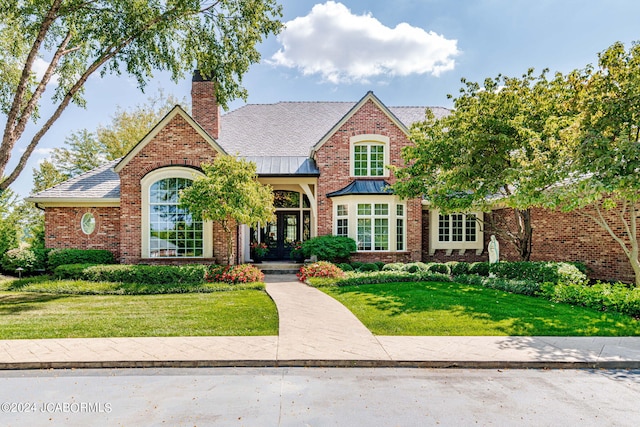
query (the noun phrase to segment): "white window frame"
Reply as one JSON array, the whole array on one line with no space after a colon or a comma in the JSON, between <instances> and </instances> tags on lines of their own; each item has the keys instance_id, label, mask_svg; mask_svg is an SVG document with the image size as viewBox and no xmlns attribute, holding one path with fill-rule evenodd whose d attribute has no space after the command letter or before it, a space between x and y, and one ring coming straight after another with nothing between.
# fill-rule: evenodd
<instances>
[{"instance_id":1,"label":"white window frame","mask_svg":"<svg viewBox=\"0 0 640 427\"><path fill-rule=\"evenodd\" d=\"M451 215L463 215L462 220L462 236L463 240L459 241L452 241L451 238L447 241L440 241L440 211L436 209L430 209L429 222L430 237L429 246L429 254L434 255L436 250L445 250L449 256L455 250L459 251L459 254L463 254L467 250L475 250L478 255L482 253L484 245L483 220L483 212L478 211L474 211L466 213L452 213L449 218L450 224L452 220ZM467 214L472 214L476 216L476 237L475 241L466 241L466 232Z\"/></svg>"},{"instance_id":2,"label":"white window frame","mask_svg":"<svg viewBox=\"0 0 640 427\"><path fill-rule=\"evenodd\" d=\"M182 167L166 167L151 172L141 179L141 232L142 236L141 249L141 258L151 258L150 251L150 190L152 185L161 180L168 178L183 178L193 180L197 177L204 177L204 174L194 169ZM203 221L203 252L202 256L194 257L162 257L168 259L192 259L213 258L213 227L211 221Z\"/></svg>"},{"instance_id":3,"label":"white window frame","mask_svg":"<svg viewBox=\"0 0 640 427\"><path fill-rule=\"evenodd\" d=\"M387 178L390 176L390 172L387 167L390 163L390 152L389 148L390 140L388 136L373 134L364 134L350 137L350 176L354 178ZM374 146L383 146L383 170L382 175L371 175L371 160L370 147ZM363 175L355 175L355 150L358 145L358 147L365 146L369 147L367 150L367 174Z\"/></svg>"},{"instance_id":4,"label":"white window frame","mask_svg":"<svg viewBox=\"0 0 640 427\"><path fill-rule=\"evenodd\" d=\"M367 217L371 219L371 250L358 249L358 252L368 253L371 252L380 252L384 253L391 252L405 252L407 239L406 235L407 231L407 209L406 202L401 200L395 196L389 195L348 195L344 196L338 196L333 198L333 222L332 231L334 235L338 235L338 219L347 219L348 223L348 236L355 240L359 248L358 237L358 219L364 217L358 215L358 204L367 204L371 205L371 215ZM375 250L375 219L383 219L387 219L388 233L388 249L380 250ZM375 204L384 204L388 205L388 215L384 216L376 215L375 210ZM398 245L397 220L403 220L402 241L402 249L398 250ZM346 206L347 210L347 215L338 216L338 205ZM402 205L402 216L398 216L397 205Z\"/></svg>"}]
</instances>

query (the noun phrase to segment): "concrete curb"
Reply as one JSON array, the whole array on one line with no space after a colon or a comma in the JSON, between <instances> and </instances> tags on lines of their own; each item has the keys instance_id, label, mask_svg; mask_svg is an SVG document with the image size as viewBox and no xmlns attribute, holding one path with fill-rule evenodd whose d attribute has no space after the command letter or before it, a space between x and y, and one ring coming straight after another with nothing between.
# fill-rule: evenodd
<instances>
[{"instance_id":1,"label":"concrete curb","mask_svg":"<svg viewBox=\"0 0 640 427\"><path fill-rule=\"evenodd\" d=\"M160 360L116 361L55 361L0 363L0 370L33 370L56 369L102 369L125 368L265 368L299 367L316 368L414 368L437 369L612 369L631 370L640 369L640 361L467 361L404 361L382 360L284 360L280 361L272 360Z\"/></svg>"}]
</instances>

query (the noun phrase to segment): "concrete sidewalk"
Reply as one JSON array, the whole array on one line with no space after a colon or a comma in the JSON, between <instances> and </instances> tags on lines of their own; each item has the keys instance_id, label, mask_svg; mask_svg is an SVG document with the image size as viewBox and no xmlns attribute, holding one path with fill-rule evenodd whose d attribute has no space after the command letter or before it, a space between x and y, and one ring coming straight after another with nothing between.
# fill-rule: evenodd
<instances>
[{"instance_id":1,"label":"concrete sidewalk","mask_svg":"<svg viewBox=\"0 0 640 427\"><path fill-rule=\"evenodd\" d=\"M0 340L0 369L144 367L293 366L435 367L494 368L640 368L640 337L423 337L374 336L342 305L322 292L297 282L294 276L267 276L267 290L277 305L280 320L279 336L241 337L174 337L82 339Z\"/></svg>"}]
</instances>

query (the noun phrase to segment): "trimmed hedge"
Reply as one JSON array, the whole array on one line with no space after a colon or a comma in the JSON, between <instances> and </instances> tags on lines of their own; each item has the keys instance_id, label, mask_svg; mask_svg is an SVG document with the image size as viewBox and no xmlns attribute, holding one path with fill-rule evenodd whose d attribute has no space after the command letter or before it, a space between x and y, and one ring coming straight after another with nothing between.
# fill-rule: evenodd
<instances>
[{"instance_id":1,"label":"trimmed hedge","mask_svg":"<svg viewBox=\"0 0 640 427\"><path fill-rule=\"evenodd\" d=\"M115 262L113 253L107 250L77 249L52 249L48 255L48 266L51 271L62 265L73 264L112 264Z\"/></svg>"},{"instance_id":2,"label":"trimmed hedge","mask_svg":"<svg viewBox=\"0 0 640 427\"><path fill-rule=\"evenodd\" d=\"M489 271L496 276L501 278L521 280L531 280L540 283L550 282L556 284L575 284L582 285L588 282L587 276L574 264L562 262L525 262L521 261L515 262L503 262L505 261L489 265Z\"/></svg>"},{"instance_id":3,"label":"trimmed hedge","mask_svg":"<svg viewBox=\"0 0 640 427\"><path fill-rule=\"evenodd\" d=\"M448 262L444 263L450 267L451 273L454 277L457 276L470 273L469 272L470 266L470 264L466 262L456 261L450 261Z\"/></svg>"},{"instance_id":4,"label":"trimmed hedge","mask_svg":"<svg viewBox=\"0 0 640 427\"><path fill-rule=\"evenodd\" d=\"M455 277L455 282L463 284L482 286L484 287L501 290L512 293L533 296L540 294L541 284L530 280L517 280L492 277L486 277L473 274L461 275Z\"/></svg>"},{"instance_id":5,"label":"trimmed hedge","mask_svg":"<svg viewBox=\"0 0 640 427\"><path fill-rule=\"evenodd\" d=\"M340 278L315 278L311 277L307 280L309 284L316 287L329 286L358 286L362 285L401 282L451 282L450 276L444 274L424 272L412 273L404 271L378 271L380 272L358 273L346 273L344 277Z\"/></svg>"},{"instance_id":6,"label":"trimmed hedge","mask_svg":"<svg viewBox=\"0 0 640 427\"><path fill-rule=\"evenodd\" d=\"M113 282L155 284L201 284L205 282L205 275L208 266L202 265L168 266L130 265L117 264L109 265L80 264L59 265L54 271L54 276L59 279L76 280L83 280L95 282Z\"/></svg>"},{"instance_id":7,"label":"trimmed hedge","mask_svg":"<svg viewBox=\"0 0 640 427\"><path fill-rule=\"evenodd\" d=\"M621 283L605 283L599 282L591 286L587 286L576 284L560 284L554 285L549 283L541 286L541 296L557 303L564 303L592 308L601 311L613 311L629 315L636 318L640 318L640 288L634 287Z\"/></svg>"}]
</instances>

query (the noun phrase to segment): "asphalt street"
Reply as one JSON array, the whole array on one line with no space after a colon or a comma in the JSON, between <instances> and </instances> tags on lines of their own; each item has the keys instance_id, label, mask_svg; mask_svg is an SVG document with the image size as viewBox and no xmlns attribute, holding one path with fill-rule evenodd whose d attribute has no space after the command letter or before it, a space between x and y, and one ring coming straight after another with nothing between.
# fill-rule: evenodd
<instances>
[{"instance_id":1,"label":"asphalt street","mask_svg":"<svg viewBox=\"0 0 640 427\"><path fill-rule=\"evenodd\" d=\"M472 425L519 426L636 426L640 424L640 371L590 370L449 370L388 368L228 368L168 369L137 369L0 371L0 425L7 426L161 426L423 426L427 425L458 426Z\"/></svg>"}]
</instances>

